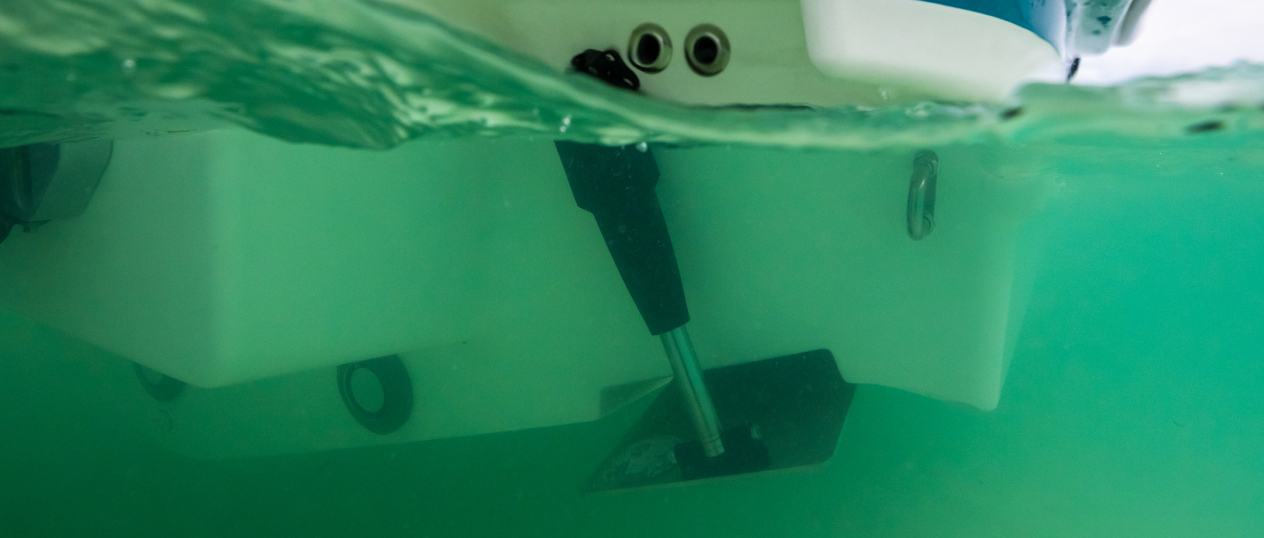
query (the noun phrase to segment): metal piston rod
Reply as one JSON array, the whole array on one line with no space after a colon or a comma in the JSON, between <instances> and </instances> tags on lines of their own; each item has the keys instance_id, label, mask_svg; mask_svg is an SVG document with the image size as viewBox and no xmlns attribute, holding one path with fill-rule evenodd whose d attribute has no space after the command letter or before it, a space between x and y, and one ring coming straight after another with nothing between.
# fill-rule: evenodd
<instances>
[{"instance_id":1,"label":"metal piston rod","mask_svg":"<svg viewBox=\"0 0 1264 538\"><path fill-rule=\"evenodd\" d=\"M667 226L655 190L659 177L659 171L651 150L643 146L614 147L557 141L556 147L577 205L593 214L615 264L650 333L660 336L675 375L685 409L694 425L701 451L707 459L714 460L725 453L720 424L715 407L704 383L702 371L685 327L689 316L680 275ZM639 87L639 80L616 51L588 50L572 59L572 65L577 71L587 73L614 86L634 91Z\"/></svg>"},{"instance_id":2,"label":"metal piston rod","mask_svg":"<svg viewBox=\"0 0 1264 538\"><path fill-rule=\"evenodd\" d=\"M702 370L699 364L689 336L684 325L661 335L662 342L672 367L676 383L680 391L685 408L693 423L700 443L707 457L714 458L724 453L724 447L721 440L721 427L716 410L702 377Z\"/></svg>"}]
</instances>

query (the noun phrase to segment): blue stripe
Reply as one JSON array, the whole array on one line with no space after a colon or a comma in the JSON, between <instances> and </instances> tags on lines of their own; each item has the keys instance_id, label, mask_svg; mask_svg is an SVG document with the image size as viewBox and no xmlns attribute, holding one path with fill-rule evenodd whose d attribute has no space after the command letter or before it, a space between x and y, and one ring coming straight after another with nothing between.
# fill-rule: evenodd
<instances>
[{"instance_id":1,"label":"blue stripe","mask_svg":"<svg viewBox=\"0 0 1264 538\"><path fill-rule=\"evenodd\" d=\"M994 17L1014 24L1030 31L1051 44L1059 53L1063 52L1065 37L1067 12L1064 0L919 0L970 11Z\"/></svg>"}]
</instances>

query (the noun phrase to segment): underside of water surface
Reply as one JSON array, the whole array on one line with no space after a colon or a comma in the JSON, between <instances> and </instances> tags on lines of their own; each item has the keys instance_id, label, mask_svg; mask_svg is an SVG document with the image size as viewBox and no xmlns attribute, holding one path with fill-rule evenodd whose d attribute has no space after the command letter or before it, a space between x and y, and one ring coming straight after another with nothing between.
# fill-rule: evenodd
<instances>
[{"instance_id":1,"label":"underside of water surface","mask_svg":"<svg viewBox=\"0 0 1264 538\"><path fill-rule=\"evenodd\" d=\"M20 1L0 7L0 146L106 137L120 139L236 125L287 141L382 149L416 138L479 136L527 136L615 144L643 142L685 145L728 144L810 148L865 149L964 142L1022 142L1108 135L1154 139L1213 133L1252 134L1264 129L1264 67L1246 64L1175 77L1137 80L1114 87L1094 88L1052 84L1029 84L1005 103L905 102L834 108L765 106L712 108L686 106L607 87L587 77L561 72L398 4L374 0L68 0Z\"/></svg>"}]
</instances>

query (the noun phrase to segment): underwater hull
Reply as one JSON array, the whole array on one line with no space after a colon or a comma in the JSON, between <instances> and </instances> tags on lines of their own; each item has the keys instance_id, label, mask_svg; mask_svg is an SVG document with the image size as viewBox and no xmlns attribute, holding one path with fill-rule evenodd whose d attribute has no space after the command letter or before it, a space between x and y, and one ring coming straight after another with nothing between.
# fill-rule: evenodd
<instances>
[{"instance_id":1,"label":"underwater hull","mask_svg":"<svg viewBox=\"0 0 1264 538\"><path fill-rule=\"evenodd\" d=\"M0 304L197 387L161 410L176 425L171 443L201 455L272 453L458 436L593 420L602 415L601 392L608 387L671 375L657 338L650 335L625 289L591 215L576 206L551 141L493 140L411 143L385 153L286 144L245 132L221 131L117 143L113 161L83 216L49 223L30 234L15 233L0 249ZM990 410L997 404L1013 339L1021 325L1034 234L1024 227L1044 201L1046 184L993 149L938 147L940 162L935 229L919 242L909 238L906 205L914 151L812 152L714 148L655 148L662 175L658 190L684 279L696 349L705 368L824 348L831 350L848 382L883 384ZM410 372L416 403L411 421L383 437L361 430L341 405L333 366L398 353ZM255 428L271 435L226 435Z\"/></svg>"}]
</instances>

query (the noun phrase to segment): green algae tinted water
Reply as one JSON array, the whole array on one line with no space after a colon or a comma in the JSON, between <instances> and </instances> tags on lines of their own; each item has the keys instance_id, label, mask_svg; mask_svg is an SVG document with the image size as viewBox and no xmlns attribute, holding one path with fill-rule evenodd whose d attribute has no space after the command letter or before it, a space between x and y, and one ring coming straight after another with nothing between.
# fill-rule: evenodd
<instances>
[{"instance_id":1,"label":"green algae tinted water","mask_svg":"<svg viewBox=\"0 0 1264 538\"><path fill-rule=\"evenodd\" d=\"M561 137L589 141L751 146L849 151L971 143L1031 156L1030 174L1048 178L1055 192L1038 219L1047 232L1024 325L997 410L985 412L877 386L860 386L834 458L823 468L691 486L583 497L579 486L635 417L620 413L593 423L437 441L260 458L201 460L176 455L143 433L152 417L125 404L137 390L126 361L7 312L0 320L0 536L812 536L869 537L1260 536L1264 527L1264 277L1264 145L1264 70L1244 66L1102 89L1032 85L1009 104L926 103L862 109L737 111L697 110L636 98L546 70L420 16L353 4L261 2L32 2L1 8L0 136L6 145L98 137L146 137L206 127L244 128L292 141L385 149L412 138L489 136Z\"/></svg>"}]
</instances>

